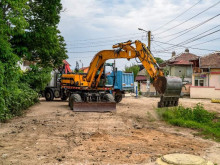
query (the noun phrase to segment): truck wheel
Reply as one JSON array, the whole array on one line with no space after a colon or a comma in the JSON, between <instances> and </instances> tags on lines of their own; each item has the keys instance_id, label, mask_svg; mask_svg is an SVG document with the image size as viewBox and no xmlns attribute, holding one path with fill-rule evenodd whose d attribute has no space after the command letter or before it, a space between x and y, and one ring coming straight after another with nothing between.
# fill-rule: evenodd
<instances>
[{"instance_id":1,"label":"truck wheel","mask_svg":"<svg viewBox=\"0 0 220 165\"><path fill-rule=\"evenodd\" d=\"M53 92L51 90L47 90L45 93L45 97L46 101L52 101L54 98Z\"/></svg>"},{"instance_id":2,"label":"truck wheel","mask_svg":"<svg viewBox=\"0 0 220 165\"><path fill-rule=\"evenodd\" d=\"M110 102L115 102L115 100L112 94L105 94L103 98L105 100L103 101Z\"/></svg>"},{"instance_id":3,"label":"truck wheel","mask_svg":"<svg viewBox=\"0 0 220 165\"><path fill-rule=\"evenodd\" d=\"M115 102L118 103L122 101L122 93L121 92L117 92L115 95Z\"/></svg>"},{"instance_id":4,"label":"truck wheel","mask_svg":"<svg viewBox=\"0 0 220 165\"><path fill-rule=\"evenodd\" d=\"M69 105L71 110L75 109L74 108L74 102L82 102L81 96L78 94L72 94L69 99Z\"/></svg>"}]
</instances>

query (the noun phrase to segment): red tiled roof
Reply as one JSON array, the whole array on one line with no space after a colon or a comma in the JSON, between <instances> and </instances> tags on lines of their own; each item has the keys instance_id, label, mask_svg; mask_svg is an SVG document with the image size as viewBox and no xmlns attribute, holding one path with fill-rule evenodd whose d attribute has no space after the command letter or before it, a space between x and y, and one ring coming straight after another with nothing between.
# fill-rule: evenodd
<instances>
[{"instance_id":1,"label":"red tiled roof","mask_svg":"<svg viewBox=\"0 0 220 165\"><path fill-rule=\"evenodd\" d=\"M90 68L88 67L84 67L80 68L80 70L84 70Z\"/></svg>"},{"instance_id":2,"label":"red tiled roof","mask_svg":"<svg viewBox=\"0 0 220 165\"><path fill-rule=\"evenodd\" d=\"M189 65L194 64L189 60L193 60L198 58L198 56L194 54L187 52L183 52L185 53L182 53L173 57L170 59L161 64L160 66L163 66L167 64L170 65Z\"/></svg>"},{"instance_id":3,"label":"red tiled roof","mask_svg":"<svg viewBox=\"0 0 220 165\"><path fill-rule=\"evenodd\" d=\"M137 76L136 77L136 81L146 81L147 80L146 76L143 76L139 75Z\"/></svg>"},{"instance_id":4,"label":"red tiled roof","mask_svg":"<svg viewBox=\"0 0 220 165\"><path fill-rule=\"evenodd\" d=\"M206 56L201 57L200 60L200 68L220 68L220 52L217 52L210 54Z\"/></svg>"}]
</instances>

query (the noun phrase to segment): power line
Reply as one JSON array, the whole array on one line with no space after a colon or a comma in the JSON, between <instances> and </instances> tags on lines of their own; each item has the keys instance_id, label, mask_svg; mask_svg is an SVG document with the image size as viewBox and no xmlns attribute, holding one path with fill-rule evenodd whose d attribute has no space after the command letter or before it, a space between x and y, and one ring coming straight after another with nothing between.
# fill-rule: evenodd
<instances>
[{"instance_id":1,"label":"power line","mask_svg":"<svg viewBox=\"0 0 220 165\"><path fill-rule=\"evenodd\" d=\"M129 37L129 36L117 39L106 40L104 41L88 42L86 43L81 43L67 44L68 45L73 45L73 47L76 45L84 45L82 46L90 45L94 45L102 43L102 44L105 43L114 43L114 44L122 42L121 40L127 40L136 39L142 37L140 35L136 35L136 36Z\"/></svg>"},{"instance_id":2,"label":"power line","mask_svg":"<svg viewBox=\"0 0 220 165\"><path fill-rule=\"evenodd\" d=\"M200 50L212 51L216 51L218 50L213 50L200 48L196 48L189 46L185 46L177 44L173 44L165 42L157 41L154 40L154 42L156 42L168 45L172 45L178 47L188 48ZM220 29L218 30L219 32L220 30Z\"/></svg>"},{"instance_id":3,"label":"power line","mask_svg":"<svg viewBox=\"0 0 220 165\"><path fill-rule=\"evenodd\" d=\"M211 40L210 40L196 44L190 46L192 46L201 45L205 43L211 42L212 41L219 40L220 38L216 38Z\"/></svg>"},{"instance_id":4,"label":"power line","mask_svg":"<svg viewBox=\"0 0 220 165\"><path fill-rule=\"evenodd\" d=\"M181 42L178 44L176 45L186 44L190 43L205 37L213 34L219 31L219 30L206 34L208 35L203 35L204 36L200 37L197 36L200 36L203 34L208 32L220 26L220 25L218 25L205 31L197 35L182 42ZM169 50L172 49L176 46L172 46L165 49ZM199 38L195 38L197 37L198 37Z\"/></svg>"},{"instance_id":5,"label":"power line","mask_svg":"<svg viewBox=\"0 0 220 165\"><path fill-rule=\"evenodd\" d=\"M129 36L133 35L142 34L140 31L139 33L135 33L120 35L106 37L94 38L86 39L78 40L74 40L74 42L78 42L81 43L87 41L96 40L100 40L112 38L120 37L125 36ZM68 40L67 42L69 42Z\"/></svg>"},{"instance_id":6,"label":"power line","mask_svg":"<svg viewBox=\"0 0 220 165\"><path fill-rule=\"evenodd\" d=\"M157 31L161 28L167 25L175 20L187 12L194 7L199 4L202 0L199 1L189 8L177 16L173 19L162 25L153 31Z\"/></svg>"},{"instance_id":7,"label":"power line","mask_svg":"<svg viewBox=\"0 0 220 165\"><path fill-rule=\"evenodd\" d=\"M194 30L195 29L207 23L213 19L219 16L220 16L220 14L218 14L214 16L196 25L184 30L185 31L187 31L183 33L167 41L168 42L175 39L180 37L181 36L182 36L187 33Z\"/></svg>"},{"instance_id":8,"label":"power line","mask_svg":"<svg viewBox=\"0 0 220 165\"><path fill-rule=\"evenodd\" d=\"M218 1L218 2L204 10L190 18L186 20L181 23L174 26L159 33L155 33L158 34L162 34L175 28L191 20L205 12L214 7L220 3L220 1Z\"/></svg>"}]
</instances>

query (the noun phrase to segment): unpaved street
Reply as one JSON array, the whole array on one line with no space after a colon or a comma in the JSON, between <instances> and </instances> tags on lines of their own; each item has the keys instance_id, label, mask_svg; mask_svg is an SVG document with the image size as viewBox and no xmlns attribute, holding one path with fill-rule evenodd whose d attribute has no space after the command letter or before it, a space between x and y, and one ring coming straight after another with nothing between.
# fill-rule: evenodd
<instances>
[{"instance_id":1,"label":"unpaved street","mask_svg":"<svg viewBox=\"0 0 220 165\"><path fill-rule=\"evenodd\" d=\"M0 163L5 165L12 164L104 164L153 164L156 158L164 154L173 153L186 153L200 155L216 163L220 164L220 144L209 140L205 140L200 137L194 136L194 130L170 126L159 120L155 112L156 105L160 98L134 98L130 97L125 99L117 105L117 113L94 113L90 112L76 113L71 111L67 105L69 103L60 101L47 102L42 99L38 104L30 108L24 116L15 118L7 123L0 123ZM220 104L216 104L210 103L210 100L199 100L181 99L179 102L185 106L192 106L199 102L203 102L206 108L212 111L220 111Z\"/></svg>"}]
</instances>

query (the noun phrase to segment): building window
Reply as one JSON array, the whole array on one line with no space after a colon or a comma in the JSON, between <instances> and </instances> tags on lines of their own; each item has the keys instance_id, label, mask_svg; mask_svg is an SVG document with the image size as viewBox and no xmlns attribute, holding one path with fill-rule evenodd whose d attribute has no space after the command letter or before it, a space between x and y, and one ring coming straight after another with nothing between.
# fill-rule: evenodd
<instances>
[{"instance_id":1,"label":"building window","mask_svg":"<svg viewBox=\"0 0 220 165\"><path fill-rule=\"evenodd\" d=\"M204 86L204 79L198 79L196 80L195 81L195 86Z\"/></svg>"}]
</instances>

